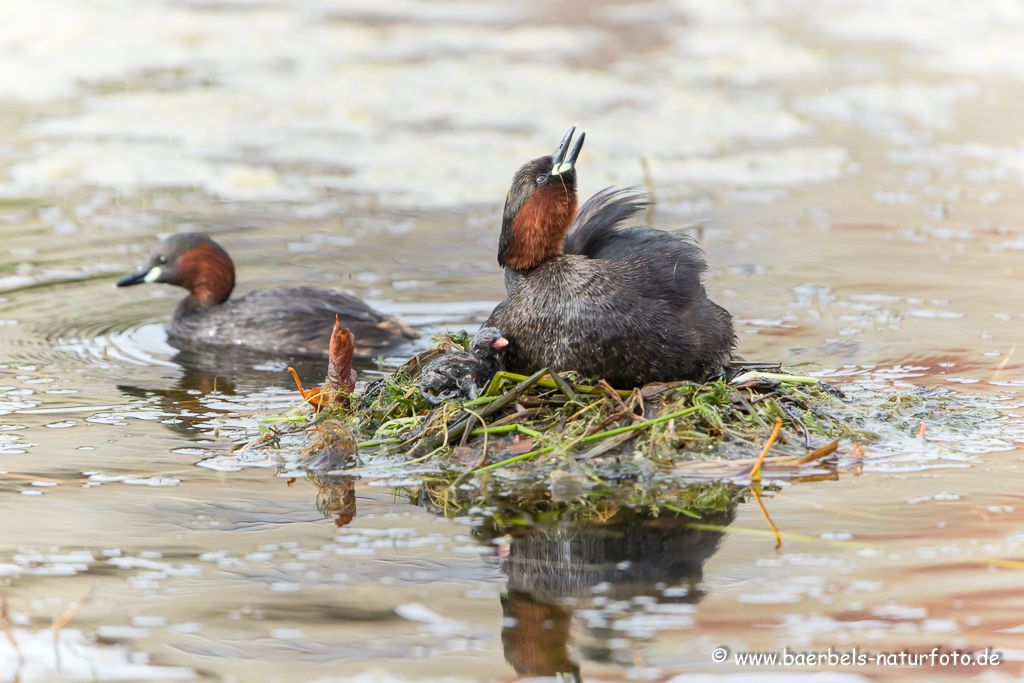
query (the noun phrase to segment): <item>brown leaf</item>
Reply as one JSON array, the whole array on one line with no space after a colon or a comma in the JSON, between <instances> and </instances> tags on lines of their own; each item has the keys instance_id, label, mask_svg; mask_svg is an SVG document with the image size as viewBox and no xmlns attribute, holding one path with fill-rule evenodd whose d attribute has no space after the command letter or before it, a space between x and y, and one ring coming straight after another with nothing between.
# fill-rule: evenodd
<instances>
[{"instance_id":1,"label":"brown leaf","mask_svg":"<svg viewBox=\"0 0 1024 683\"><path fill-rule=\"evenodd\" d=\"M530 452L533 448L533 438L527 438L513 444L506 449L509 454L514 455L519 455Z\"/></svg>"},{"instance_id":2,"label":"brown leaf","mask_svg":"<svg viewBox=\"0 0 1024 683\"><path fill-rule=\"evenodd\" d=\"M338 397L332 400L343 400L354 391L356 382L356 374L352 367L352 363L354 352L354 336L348 328L342 328L337 318L335 323L330 342L327 380L324 386L324 392Z\"/></svg>"}]
</instances>

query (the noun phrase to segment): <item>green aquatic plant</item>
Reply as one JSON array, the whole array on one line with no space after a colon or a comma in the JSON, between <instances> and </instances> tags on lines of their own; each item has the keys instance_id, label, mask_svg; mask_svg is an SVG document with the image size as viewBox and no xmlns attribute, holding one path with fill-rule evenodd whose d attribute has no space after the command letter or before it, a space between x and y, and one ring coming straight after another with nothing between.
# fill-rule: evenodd
<instances>
[{"instance_id":1,"label":"green aquatic plant","mask_svg":"<svg viewBox=\"0 0 1024 683\"><path fill-rule=\"evenodd\" d=\"M475 400L449 400L435 407L419 395L418 372L430 358L447 349L467 347L469 336L463 333L440 336L437 348L419 355L394 372L373 382L345 404L322 406L314 420L330 418L344 421L358 437L361 463L355 470L397 469L415 463L415 472L460 485L486 476L544 478L560 468L575 470L597 483L672 471L681 463L692 461L728 461L750 457L759 447L777 416L784 422L776 454L798 457L832 439L843 438L870 441L872 433L830 413L842 400L812 378L778 369L769 375L749 371L742 383L721 378L704 384L684 382L657 383L629 391L614 389L602 381L543 370L528 377L500 371ZM297 412L276 423L272 430L286 431Z\"/></svg>"},{"instance_id":2,"label":"green aquatic plant","mask_svg":"<svg viewBox=\"0 0 1024 683\"><path fill-rule=\"evenodd\" d=\"M685 497L683 485L696 480L747 483L762 477L835 478L837 458L858 459L859 445L875 442L882 432L902 434L925 419L967 426L992 419L994 411L973 407L945 389L890 392L852 400L831 385L781 367L738 362L734 371L705 383L662 382L627 391L614 389L601 380L542 370L528 376L499 372L475 400L452 399L435 406L420 396L418 377L421 367L447 349L464 349L470 340L464 332L436 337L437 345L352 395L347 403L328 404L311 413L294 409L287 415L268 419L268 429L260 444L274 444L280 434L301 429L311 420L335 419L344 422L357 438L358 453L351 466L334 474L413 477L434 506L450 511L503 492L580 507L601 515L620 505L700 515L706 504Z\"/></svg>"}]
</instances>

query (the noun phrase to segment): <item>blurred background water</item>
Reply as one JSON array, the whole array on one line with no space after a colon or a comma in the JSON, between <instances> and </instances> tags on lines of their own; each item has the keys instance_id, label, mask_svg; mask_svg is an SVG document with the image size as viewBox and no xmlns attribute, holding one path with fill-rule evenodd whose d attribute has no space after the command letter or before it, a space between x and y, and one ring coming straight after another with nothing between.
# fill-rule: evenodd
<instances>
[{"instance_id":1,"label":"blurred background water","mask_svg":"<svg viewBox=\"0 0 1024 683\"><path fill-rule=\"evenodd\" d=\"M814 681L1012 679L1021 676L1021 558L1018 426L1024 310L1019 251L1024 250L1024 5L1010 1L880 0L481 1L46 2L0 4L0 526L0 582L21 654L0 635L0 680L421 681L510 680L574 668L592 680L804 681L811 668L767 678L709 660L711 648L1002 648L1008 661L996 669L844 669ZM430 333L478 325L505 293L495 256L501 208L511 177L523 162L550 151L573 122L589 131L578 170L583 197L609 185L647 187L656 199L648 223L693 234L708 252L708 293L735 315L744 357L799 363L863 392L951 385L1001 416L987 429L925 444L913 440L859 477L787 487L768 501L776 523L793 537L775 554L758 510L742 504L720 521L739 532L709 536L635 519L627 529L651 544L628 551L607 543L603 562L676 565L659 578L610 579L581 571L572 587L552 588L522 567L554 562L548 547L470 518L450 521L393 497L388 482L360 482L356 521L340 531L317 511L309 482L287 487L266 461L212 469L254 425L255 416L296 402L280 364L257 365L232 373L181 368L161 329L181 291L159 286L113 291L114 279L138 265L159 235L194 229L210 233L233 254L241 290L278 283L344 288ZM59 668L48 626L86 594L89 600L62 633ZM550 534L586 547L607 530L557 527Z\"/></svg>"}]
</instances>

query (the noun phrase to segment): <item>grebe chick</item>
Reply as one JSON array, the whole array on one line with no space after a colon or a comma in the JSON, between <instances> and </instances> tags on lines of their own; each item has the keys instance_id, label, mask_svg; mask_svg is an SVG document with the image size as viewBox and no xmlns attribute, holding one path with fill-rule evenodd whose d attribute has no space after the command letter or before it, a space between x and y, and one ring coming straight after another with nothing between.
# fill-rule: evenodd
<instances>
[{"instance_id":1,"label":"grebe chick","mask_svg":"<svg viewBox=\"0 0 1024 683\"><path fill-rule=\"evenodd\" d=\"M226 347L280 357L326 357L336 315L344 327L351 328L359 342L354 355L359 358L371 358L401 345L417 336L394 317L380 313L353 296L318 287L302 286L260 289L229 300L235 284L235 268L226 251L205 234L184 233L170 236L158 244L149 258L140 269L121 278L117 283L118 287L157 282L184 287L190 294L179 302L167 327L168 340L179 349L194 351Z\"/></svg>"},{"instance_id":2,"label":"grebe chick","mask_svg":"<svg viewBox=\"0 0 1024 683\"><path fill-rule=\"evenodd\" d=\"M478 331L471 341L468 352L452 351L430 362L423 370L421 377L421 395L433 404L438 404L449 398L462 397L476 398L480 389L488 384L500 367L496 355L498 350L505 347L508 343L499 329L485 327Z\"/></svg>"},{"instance_id":3,"label":"grebe chick","mask_svg":"<svg viewBox=\"0 0 1024 683\"><path fill-rule=\"evenodd\" d=\"M567 156L575 127L571 128L554 154L531 160L516 173L504 209L497 261L505 270L507 298L496 307L484 325L500 327L509 343L499 356L503 370L529 375L545 367L556 372L574 370L585 376L601 377L617 388L631 388L655 381L685 380L703 382L729 362L735 342L730 313L708 299L700 277L706 267L701 250L690 237L646 227L619 228L619 223L647 205L635 193L603 190L588 201L577 216L576 163L586 133L582 133Z\"/></svg>"}]
</instances>

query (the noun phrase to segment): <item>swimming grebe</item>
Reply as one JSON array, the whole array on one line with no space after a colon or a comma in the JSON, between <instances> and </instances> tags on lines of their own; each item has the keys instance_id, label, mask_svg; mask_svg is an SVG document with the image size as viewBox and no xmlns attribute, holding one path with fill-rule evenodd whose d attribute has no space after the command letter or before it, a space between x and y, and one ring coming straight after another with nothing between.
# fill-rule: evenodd
<instances>
[{"instance_id":1,"label":"swimming grebe","mask_svg":"<svg viewBox=\"0 0 1024 683\"><path fill-rule=\"evenodd\" d=\"M469 352L450 352L430 362L424 369L421 376L421 393L428 401L437 404L448 398L459 397L467 397L475 399L479 390L485 387L499 369L499 363L496 356L498 350L505 347L508 343L499 329L484 327L474 336L469 346Z\"/></svg>"},{"instance_id":2,"label":"swimming grebe","mask_svg":"<svg viewBox=\"0 0 1024 683\"><path fill-rule=\"evenodd\" d=\"M323 288L300 286L257 290L229 300L235 283L235 269L232 261L223 248L207 236L199 233L184 233L170 236L158 244L145 264L138 270L121 278L117 283L118 287L157 282L184 287L190 294L177 305L167 329L169 341L176 347L191 350L214 347L230 347L267 355L297 357L326 357L336 316L344 327L350 328L358 341L354 356L361 358L373 357L415 338L415 334L393 317L378 312L355 297Z\"/></svg>"},{"instance_id":3,"label":"swimming grebe","mask_svg":"<svg viewBox=\"0 0 1024 683\"><path fill-rule=\"evenodd\" d=\"M619 228L619 223L647 205L635 192L605 190L592 197L577 214L576 162L586 133L581 134L567 157L575 127L571 128L554 154L526 163L515 175L505 203L497 262L504 268L507 298L496 307L484 325L500 328L509 344L499 355L503 369L527 375L545 367L557 372L574 370L586 376L602 377L617 388L629 388L655 381L705 381L728 363L735 341L730 313L707 298L700 276L706 267L701 250L690 237L645 227Z\"/></svg>"}]
</instances>

